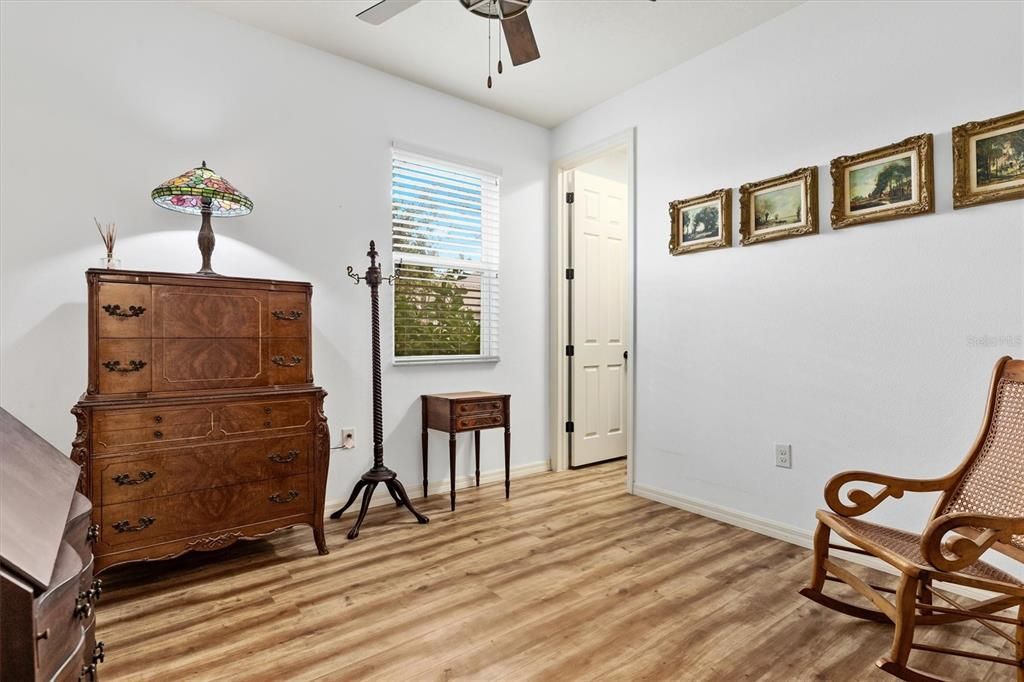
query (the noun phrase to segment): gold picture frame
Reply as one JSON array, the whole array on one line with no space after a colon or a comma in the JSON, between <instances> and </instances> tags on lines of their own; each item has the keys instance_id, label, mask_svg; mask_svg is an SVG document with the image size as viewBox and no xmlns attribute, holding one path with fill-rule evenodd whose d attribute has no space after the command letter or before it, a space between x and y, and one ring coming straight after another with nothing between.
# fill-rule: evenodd
<instances>
[{"instance_id":1,"label":"gold picture frame","mask_svg":"<svg viewBox=\"0 0 1024 682\"><path fill-rule=\"evenodd\" d=\"M934 212L933 135L927 133L907 138L899 142L858 154L839 157L831 161L830 169L833 185L833 202L830 216L832 228L839 229L867 223L878 222Z\"/></svg>"},{"instance_id":2,"label":"gold picture frame","mask_svg":"<svg viewBox=\"0 0 1024 682\"><path fill-rule=\"evenodd\" d=\"M952 128L953 164L954 168L953 201L954 210L986 203L1024 198L1024 110L982 121L969 122ZM1001 154L1005 161L987 154L988 164L981 163L978 152L984 149Z\"/></svg>"},{"instance_id":3,"label":"gold picture frame","mask_svg":"<svg viewBox=\"0 0 1024 682\"><path fill-rule=\"evenodd\" d=\"M789 173L753 183L746 183L740 187L741 245L745 246L763 242L797 237L818 233L818 200L817 167L805 167Z\"/></svg>"},{"instance_id":4,"label":"gold picture frame","mask_svg":"<svg viewBox=\"0 0 1024 682\"><path fill-rule=\"evenodd\" d=\"M720 248L729 248L731 244L732 229L731 220L731 206L732 202L731 189L726 188L688 199L672 201L669 205L671 231L669 245L669 250L672 255L676 255ZM708 221L714 221L717 230L708 229Z\"/></svg>"}]
</instances>

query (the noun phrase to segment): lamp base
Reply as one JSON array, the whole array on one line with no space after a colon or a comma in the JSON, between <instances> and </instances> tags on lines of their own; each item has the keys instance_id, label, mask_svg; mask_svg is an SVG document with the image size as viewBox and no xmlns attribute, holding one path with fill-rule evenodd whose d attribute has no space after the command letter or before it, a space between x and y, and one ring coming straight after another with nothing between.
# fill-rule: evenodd
<instances>
[{"instance_id":1,"label":"lamp base","mask_svg":"<svg viewBox=\"0 0 1024 682\"><path fill-rule=\"evenodd\" d=\"M202 217L201 227L198 236L198 243L202 258L202 264L201 269L197 271L197 274L206 275L219 275L212 269L211 262L212 253L215 247L215 235L212 228L211 217L210 200L204 199L201 213Z\"/></svg>"}]
</instances>

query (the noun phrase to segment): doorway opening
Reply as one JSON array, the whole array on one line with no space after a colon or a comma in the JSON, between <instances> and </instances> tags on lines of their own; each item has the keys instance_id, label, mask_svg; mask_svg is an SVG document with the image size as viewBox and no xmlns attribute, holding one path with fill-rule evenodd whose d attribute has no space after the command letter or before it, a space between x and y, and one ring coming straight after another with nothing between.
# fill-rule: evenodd
<instances>
[{"instance_id":1,"label":"doorway opening","mask_svg":"<svg viewBox=\"0 0 1024 682\"><path fill-rule=\"evenodd\" d=\"M552 253L552 350L551 376L553 467L554 471L625 459L628 491L632 492L633 470L633 419L634 371L633 343L635 211L634 130L629 131L554 163L554 182Z\"/></svg>"}]
</instances>

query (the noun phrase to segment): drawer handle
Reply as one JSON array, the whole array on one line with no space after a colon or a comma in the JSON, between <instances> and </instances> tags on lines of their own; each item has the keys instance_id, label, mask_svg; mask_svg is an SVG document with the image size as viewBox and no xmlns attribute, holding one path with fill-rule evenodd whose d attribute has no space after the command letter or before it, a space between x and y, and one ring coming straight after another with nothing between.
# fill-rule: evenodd
<instances>
[{"instance_id":1,"label":"drawer handle","mask_svg":"<svg viewBox=\"0 0 1024 682\"><path fill-rule=\"evenodd\" d=\"M83 666L78 678L79 682L85 682L83 681L93 682L96 678L97 667L96 663L92 663Z\"/></svg>"},{"instance_id":2,"label":"drawer handle","mask_svg":"<svg viewBox=\"0 0 1024 682\"><path fill-rule=\"evenodd\" d=\"M274 364L283 367L293 367L299 365L302 361L302 356L292 355L289 361L284 356L276 355L271 358L271 360Z\"/></svg>"},{"instance_id":3,"label":"drawer handle","mask_svg":"<svg viewBox=\"0 0 1024 682\"><path fill-rule=\"evenodd\" d=\"M92 581L89 590L86 591L87 598L89 599L90 603L94 603L100 600L102 593L102 586L103 582L102 579L97 578Z\"/></svg>"},{"instance_id":4,"label":"drawer handle","mask_svg":"<svg viewBox=\"0 0 1024 682\"><path fill-rule=\"evenodd\" d=\"M263 422L263 426L267 428L269 428L272 426L272 422L269 420Z\"/></svg>"},{"instance_id":5,"label":"drawer handle","mask_svg":"<svg viewBox=\"0 0 1024 682\"><path fill-rule=\"evenodd\" d=\"M95 646L93 651L92 660L93 664L101 663L105 661L105 645L103 641L98 641Z\"/></svg>"},{"instance_id":6,"label":"drawer handle","mask_svg":"<svg viewBox=\"0 0 1024 682\"><path fill-rule=\"evenodd\" d=\"M119 318L128 318L139 317L146 311L146 307L130 305L127 311L123 311L120 305L114 304L108 304L103 306L103 309L111 316Z\"/></svg>"},{"instance_id":7,"label":"drawer handle","mask_svg":"<svg viewBox=\"0 0 1024 682\"><path fill-rule=\"evenodd\" d=\"M94 523L89 526L86 535L86 539L89 544L94 544L98 540L99 536L100 529L100 525Z\"/></svg>"},{"instance_id":8,"label":"drawer handle","mask_svg":"<svg viewBox=\"0 0 1024 682\"><path fill-rule=\"evenodd\" d=\"M294 310L287 312L280 310L276 310L272 312L273 317L279 320L288 321L296 321L302 317L302 311Z\"/></svg>"},{"instance_id":9,"label":"drawer handle","mask_svg":"<svg viewBox=\"0 0 1024 682\"><path fill-rule=\"evenodd\" d=\"M117 533L132 532L138 532L152 525L156 521L155 517L149 516L139 517L138 525L132 526L130 520L122 520L111 525Z\"/></svg>"},{"instance_id":10,"label":"drawer handle","mask_svg":"<svg viewBox=\"0 0 1024 682\"><path fill-rule=\"evenodd\" d=\"M112 479L118 486L129 485L137 485L145 482L155 477L156 472L152 471L144 470L139 472L139 477L135 479L132 479L130 473L124 473L113 476Z\"/></svg>"},{"instance_id":11,"label":"drawer handle","mask_svg":"<svg viewBox=\"0 0 1024 682\"><path fill-rule=\"evenodd\" d=\"M264 410L263 410L265 414L269 414L272 413L272 408L268 406L269 407L264 407Z\"/></svg>"},{"instance_id":12,"label":"drawer handle","mask_svg":"<svg viewBox=\"0 0 1024 682\"><path fill-rule=\"evenodd\" d=\"M267 498L272 502L282 504L289 503L295 500L299 496L299 492L295 490L289 490L286 497L282 498L279 493L275 493Z\"/></svg>"},{"instance_id":13,"label":"drawer handle","mask_svg":"<svg viewBox=\"0 0 1024 682\"><path fill-rule=\"evenodd\" d=\"M290 450L286 455L282 455L279 453L272 453L267 458L276 463L289 463L295 461L299 454L299 450Z\"/></svg>"},{"instance_id":14,"label":"drawer handle","mask_svg":"<svg viewBox=\"0 0 1024 682\"><path fill-rule=\"evenodd\" d=\"M128 360L128 367L122 367L120 361L116 360L103 362L102 365L110 372L127 373L140 371L147 365L147 361L137 360Z\"/></svg>"},{"instance_id":15,"label":"drawer handle","mask_svg":"<svg viewBox=\"0 0 1024 682\"><path fill-rule=\"evenodd\" d=\"M154 417L154 421L157 423L162 423L163 419L163 417L159 415L157 415Z\"/></svg>"},{"instance_id":16,"label":"drawer handle","mask_svg":"<svg viewBox=\"0 0 1024 682\"><path fill-rule=\"evenodd\" d=\"M79 593L76 599L73 615L79 619L87 619L91 617L93 612L92 601L87 590Z\"/></svg>"},{"instance_id":17,"label":"drawer handle","mask_svg":"<svg viewBox=\"0 0 1024 682\"><path fill-rule=\"evenodd\" d=\"M154 437L158 439L159 439L163 438L163 432L159 430L157 430L153 432Z\"/></svg>"}]
</instances>

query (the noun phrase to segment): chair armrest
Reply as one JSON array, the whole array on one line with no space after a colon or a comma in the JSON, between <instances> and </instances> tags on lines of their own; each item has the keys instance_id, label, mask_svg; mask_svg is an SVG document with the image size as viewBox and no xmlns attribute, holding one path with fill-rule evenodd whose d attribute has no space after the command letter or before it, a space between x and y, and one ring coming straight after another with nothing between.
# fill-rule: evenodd
<instances>
[{"instance_id":1,"label":"chair armrest","mask_svg":"<svg viewBox=\"0 0 1024 682\"><path fill-rule=\"evenodd\" d=\"M953 479L950 475L940 479L929 479L925 480L900 478L872 472L852 471L839 474L831 479L826 486L824 493L825 499L830 509L841 516L854 517L867 513L889 497L901 498L905 492L933 492L946 490L951 484ZM851 489L846 496L848 502L843 501L840 494L843 486L852 482L861 482L882 485L881 489L873 494L858 488Z\"/></svg>"},{"instance_id":2,"label":"chair armrest","mask_svg":"<svg viewBox=\"0 0 1024 682\"><path fill-rule=\"evenodd\" d=\"M977 561L984 552L997 542L1009 543L1013 535L1024 535L1024 517L1004 517L960 512L948 514L935 518L922 535L921 548L923 555L931 565L943 571L952 572L960 571ZM965 529L964 533L973 537L960 536L944 541L943 539L949 532L961 532L957 529Z\"/></svg>"}]
</instances>

